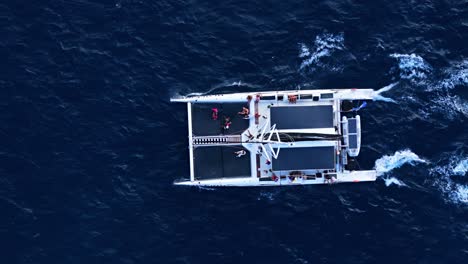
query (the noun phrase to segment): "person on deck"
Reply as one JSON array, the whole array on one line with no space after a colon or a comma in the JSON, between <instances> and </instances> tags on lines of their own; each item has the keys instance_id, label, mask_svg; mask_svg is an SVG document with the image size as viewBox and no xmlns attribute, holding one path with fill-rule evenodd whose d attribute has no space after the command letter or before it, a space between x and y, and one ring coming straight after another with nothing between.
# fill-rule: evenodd
<instances>
[{"instance_id":1,"label":"person on deck","mask_svg":"<svg viewBox=\"0 0 468 264\"><path fill-rule=\"evenodd\" d=\"M212 108L212 119L214 120L218 120L218 109L216 108Z\"/></svg>"},{"instance_id":2,"label":"person on deck","mask_svg":"<svg viewBox=\"0 0 468 264\"><path fill-rule=\"evenodd\" d=\"M246 151L244 150L241 150L234 152L237 156L235 157L239 157L238 158L244 155L246 155Z\"/></svg>"},{"instance_id":3,"label":"person on deck","mask_svg":"<svg viewBox=\"0 0 468 264\"><path fill-rule=\"evenodd\" d=\"M230 126L232 123L230 119L230 117L225 117L224 120L225 118L224 122L225 120L224 125L224 129L227 130L231 127Z\"/></svg>"},{"instance_id":4,"label":"person on deck","mask_svg":"<svg viewBox=\"0 0 468 264\"><path fill-rule=\"evenodd\" d=\"M295 95L288 95L288 99L289 103L295 104L297 101L297 96Z\"/></svg>"},{"instance_id":5,"label":"person on deck","mask_svg":"<svg viewBox=\"0 0 468 264\"><path fill-rule=\"evenodd\" d=\"M237 113L240 115L243 115L244 117L244 118L249 116L249 109L246 107L242 107L242 111Z\"/></svg>"}]
</instances>

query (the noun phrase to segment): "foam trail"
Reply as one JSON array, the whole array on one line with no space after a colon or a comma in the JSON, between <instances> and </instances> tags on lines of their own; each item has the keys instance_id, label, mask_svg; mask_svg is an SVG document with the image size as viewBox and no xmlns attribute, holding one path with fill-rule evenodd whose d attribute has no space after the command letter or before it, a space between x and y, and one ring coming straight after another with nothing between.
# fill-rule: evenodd
<instances>
[{"instance_id":1,"label":"foam trail","mask_svg":"<svg viewBox=\"0 0 468 264\"><path fill-rule=\"evenodd\" d=\"M431 174L436 175L441 175L446 177L455 176L453 175L460 176L464 176L468 171L468 157L464 157L456 155L455 155L450 158L450 159L447 165L440 165L435 167L431 169Z\"/></svg>"},{"instance_id":2,"label":"foam trail","mask_svg":"<svg viewBox=\"0 0 468 264\"><path fill-rule=\"evenodd\" d=\"M425 84L425 81L430 73L432 72L432 68L421 56L414 54L399 54L395 53L390 55L390 57L394 58L398 61L398 65L400 72L400 78L409 80L415 84Z\"/></svg>"},{"instance_id":3,"label":"foam trail","mask_svg":"<svg viewBox=\"0 0 468 264\"><path fill-rule=\"evenodd\" d=\"M240 86L247 87L252 89L256 89L260 87L257 85L252 84L248 83L245 83L240 80L238 81L226 81L220 84L214 86L207 91L205 92L200 92L190 93L184 96L188 97L197 96L201 96L211 94L215 91L222 88L231 87L235 87L233 86L240 87Z\"/></svg>"},{"instance_id":4,"label":"foam trail","mask_svg":"<svg viewBox=\"0 0 468 264\"><path fill-rule=\"evenodd\" d=\"M306 57L310 56L310 51L309 49L305 44L301 43L301 51L299 55L300 58Z\"/></svg>"},{"instance_id":5,"label":"foam trail","mask_svg":"<svg viewBox=\"0 0 468 264\"><path fill-rule=\"evenodd\" d=\"M390 186L390 185L394 184L398 186L407 186L406 184L394 177L389 177L391 178L383 178L384 181L386 186Z\"/></svg>"},{"instance_id":6,"label":"foam trail","mask_svg":"<svg viewBox=\"0 0 468 264\"><path fill-rule=\"evenodd\" d=\"M465 176L468 171L468 158L465 159L460 161L452 170L454 174L463 176L464 174Z\"/></svg>"},{"instance_id":7,"label":"foam trail","mask_svg":"<svg viewBox=\"0 0 468 264\"><path fill-rule=\"evenodd\" d=\"M375 94L372 99L375 101L381 101L393 103L397 103L396 101L391 98L385 97L378 94Z\"/></svg>"},{"instance_id":8,"label":"foam trail","mask_svg":"<svg viewBox=\"0 0 468 264\"><path fill-rule=\"evenodd\" d=\"M452 200L460 203L468 203L468 185L456 184L455 185L453 189L450 193L450 195L449 195Z\"/></svg>"},{"instance_id":9,"label":"foam trail","mask_svg":"<svg viewBox=\"0 0 468 264\"><path fill-rule=\"evenodd\" d=\"M218 88L219 87L214 86L216 87L213 87L207 91L205 92L200 92L190 93L186 95L187 97L196 96L200 96L208 94L212 92Z\"/></svg>"},{"instance_id":10,"label":"foam trail","mask_svg":"<svg viewBox=\"0 0 468 264\"><path fill-rule=\"evenodd\" d=\"M461 179L452 176L464 176L468 171L468 157L454 154L449 157L448 162L446 158L445 162L448 164L443 165L439 165L434 167L430 169L430 174L435 180L433 184L435 186L439 189L449 202L456 204L468 204L468 185L456 182Z\"/></svg>"},{"instance_id":11,"label":"foam trail","mask_svg":"<svg viewBox=\"0 0 468 264\"><path fill-rule=\"evenodd\" d=\"M400 167L407 163L413 165L416 163L427 163L427 161L421 158L410 150L406 149L407 150L402 150L395 152L392 156L386 155L376 160L374 169L377 171L377 176L381 176L396 168Z\"/></svg>"},{"instance_id":12,"label":"foam trail","mask_svg":"<svg viewBox=\"0 0 468 264\"><path fill-rule=\"evenodd\" d=\"M435 98L435 99L431 100L433 104L430 105L430 109L434 112L439 112L445 115L446 118L450 120L454 120L461 114L468 117L468 102L459 97L455 95L445 94Z\"/></svg>"},{"instance_id":13,"label":"foam trail","mask_svg":"<svg viewBox=\"0 0 468 264\"><path fill-rule=\"evenodd\" d=\"M382 88L375 92L378 94L382 94L380 93L386 92L390 90L398 84L398 82L393 82L395 83L392 83Z\"/></svg>"},{"instance_id":14,"label":"foam trail","mask_svg":"<svg viewBox=\"0 0 468 264\"><path fill-rule=\"evenodd\" d=\"M457 86L462 85L468 85L468 60L464 60L455 64L454 66L449 68L445 70L445 72L448 76L447 78L443 80L439 86L443 87L444 88L451 89Z\"/></svg>"},{"instance_id":15,"label":"foam trail","mask_svg":"<svg viewBox=\"0 0 468 264\"><path fill-rule=\"evenodd\" d=\"M396 83L392 83L374 92L373 100L378 101L382 101L386 102L397 103L396 101L390 98L382 96L381 93L382 93L386 92L390 90L398 84L398 82L394 82Z\"/></svg>"}]
</instances>

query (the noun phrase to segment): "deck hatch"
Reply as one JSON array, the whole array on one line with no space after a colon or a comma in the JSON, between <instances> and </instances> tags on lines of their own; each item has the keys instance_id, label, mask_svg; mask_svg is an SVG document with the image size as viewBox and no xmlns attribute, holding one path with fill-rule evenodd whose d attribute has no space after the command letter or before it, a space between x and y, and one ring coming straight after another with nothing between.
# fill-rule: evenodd
<instances>
[{"instance_id":1,"label":"deck hatch","mask_svg":"<svg viewBox=\"0 0 468 264\"><path fill-rule=\"evenodd\" d=\"M270 96L261 96L261 100L276 100L276 96L274 95Z\"/></svg>"},{"instance_id":2,"label":"deck hatch","mask_svg":"<svg viewBox=\"0 0 468 264\"><path fill-rule=\"evenodd\" d=\"M349 147L352 148L357 148L358 146L357 140L357 136L355 135L350 135L348 136L349 138Z\"/></svg>"},{"instance_id":3,"label":"deck hatch","mask_svg":"<svg viewBox=\"0 0 468 264\"><path fill-rule=\"evenodd\" d=\"M333 99L333 93L323 93L319 96L321 96L321 99Z\"/></svg>"}]
</instances>

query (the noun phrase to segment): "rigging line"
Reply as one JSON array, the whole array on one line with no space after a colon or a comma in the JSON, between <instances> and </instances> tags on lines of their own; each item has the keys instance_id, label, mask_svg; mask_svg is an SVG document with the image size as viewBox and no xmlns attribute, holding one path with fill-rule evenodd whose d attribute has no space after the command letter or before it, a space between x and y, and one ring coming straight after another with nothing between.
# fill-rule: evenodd
<instances>
[{"instance_id":1,"label":"rigging line","mask_svg":"<svg viewBox=\"0 0 468 264\"><path fill-rule=\"evenodd\" d=\"M355 159L355 161L357 165L359 170L361 170L360 164L359 163L357 159Z\"/></svg>"},{"instance_id":2,"label":"rigging line","mask_svg":"<svg viewBox=\"0 0 468 264\"><path fill-rule=\"evenodd\" d=\"M287 136L285 137L288 137L291 142L295 142L294 136L293 138L291 135L290 135L286 133L283 133Z\"/></svg>"}]
</instances>

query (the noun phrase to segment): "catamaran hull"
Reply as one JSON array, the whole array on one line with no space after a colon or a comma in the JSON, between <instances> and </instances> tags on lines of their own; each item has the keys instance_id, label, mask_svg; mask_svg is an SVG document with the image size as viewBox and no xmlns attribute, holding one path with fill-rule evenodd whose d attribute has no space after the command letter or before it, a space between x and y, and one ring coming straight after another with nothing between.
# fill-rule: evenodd
<instances>
[{"instance_id":1,"label":"catamaran hull","mask_svg":"<svg viewBox=\"0 0 468 264\"><path fill-rule=\"evenodd\" d=\"M330 179L320 178L312 180L298 177L298 178L291 179L288 177L280 179L268 181L262 181L257 178L228 178L188 181L183 181L175 182L174 185L189 186L216 187L244 187L267 186L281 186L312 185L325 184L348 183L368 182L372 182L376 180L376 173L373 169L368 171L355 171L347 173L340 173L337 178L328 178Z\"/></svg>"}]
</instances>

